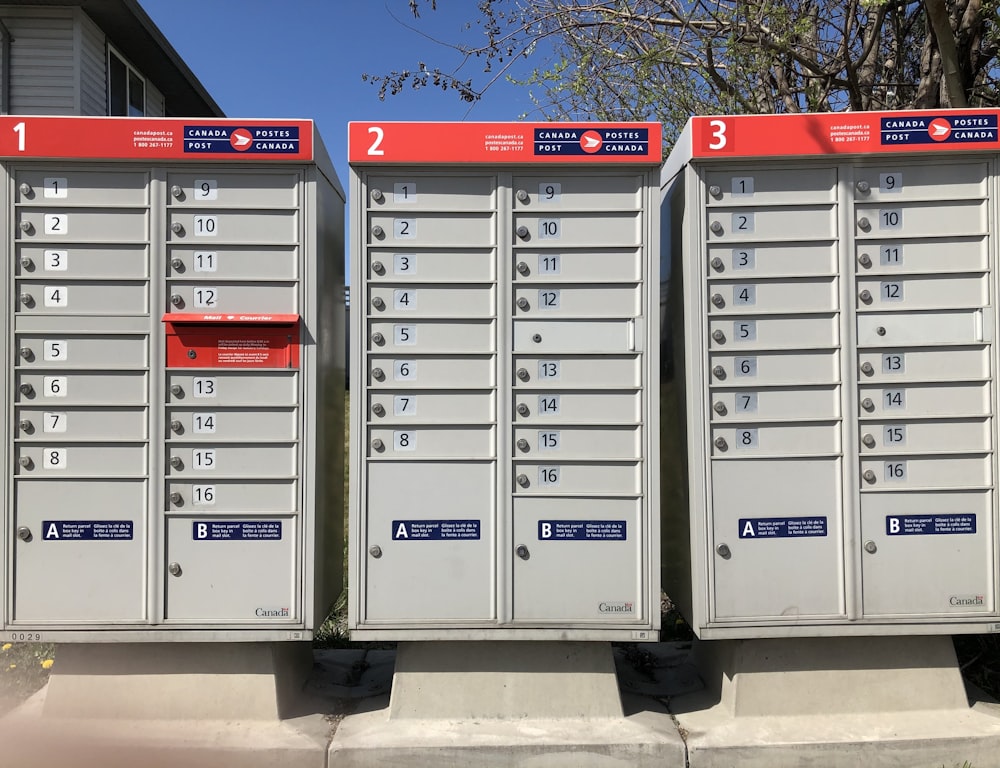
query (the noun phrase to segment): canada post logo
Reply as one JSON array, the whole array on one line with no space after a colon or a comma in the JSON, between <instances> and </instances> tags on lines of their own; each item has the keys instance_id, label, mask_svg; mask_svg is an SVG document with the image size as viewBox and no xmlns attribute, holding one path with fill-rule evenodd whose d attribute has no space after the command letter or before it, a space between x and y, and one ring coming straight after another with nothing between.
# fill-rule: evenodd
<instances>
[{"instance_id":1,"label":"canada post logo","mask_svg":"<svg viewBox=\"0 0 1000 768\"><path fill-rule=\"evenodd\" d=\"M611 128L595 128L555 126L534 129L534 156L549 156L556 155L575 156L598 155L644 156L649 154L649 142L648 129L635 127Z\"/></svg>"},{"instance_id":2,"label":"canada post logo","mask_svg":"<svg viewBox=\"0 0 1000 768\"><path fill-rule=\"evenodd\" d=\"M185 126L183 146L186 153L298 154L300 146L298 126L240 126L205 126Z\"/></svg>"},{"instance_id":3,"label":"canada post logo","mask_svg":"<svg viewBox=\"0 0 1000 768\"><path fill-rule=\"evenodd\" d=\"M936 116L881 117L881 145L918 144L929 144L996 143L998 134L998 114L962 114L964 115Z\"/></svg>"}]
</instances>

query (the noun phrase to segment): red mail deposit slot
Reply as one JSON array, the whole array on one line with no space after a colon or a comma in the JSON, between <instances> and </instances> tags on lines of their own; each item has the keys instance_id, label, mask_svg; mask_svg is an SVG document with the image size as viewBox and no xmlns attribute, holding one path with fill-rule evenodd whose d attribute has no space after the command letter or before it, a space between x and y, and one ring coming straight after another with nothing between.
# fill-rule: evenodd
<instances>
[{"instance_id":1,"label":"red mail deposit slot","mask_svg":"<svg viewBox=\"0 0 1000 768\"><path fill-rule=\"evenodd\" d=\"M168 313L161 318L166 325L166 366L180 368L299 368L299 332L300 316L296 314L182 314Z\"/></svg>"}]
</instances>

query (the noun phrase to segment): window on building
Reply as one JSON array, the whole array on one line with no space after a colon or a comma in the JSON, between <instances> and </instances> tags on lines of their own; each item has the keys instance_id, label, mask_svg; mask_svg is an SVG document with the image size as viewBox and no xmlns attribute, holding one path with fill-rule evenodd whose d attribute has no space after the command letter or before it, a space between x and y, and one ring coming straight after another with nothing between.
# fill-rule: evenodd
<instances>
[{"instance_id":1,"label":"window on building","mask_svg":"<svg viewBox=\"0 0 1000 768\"><path fill-rule=\"evenodd\" d=\"M109 115L116 116L143 116L145 112L145 79L119 55L114 50L109 48L108 55L108 95Z\"/></svg>"}]
</instances>

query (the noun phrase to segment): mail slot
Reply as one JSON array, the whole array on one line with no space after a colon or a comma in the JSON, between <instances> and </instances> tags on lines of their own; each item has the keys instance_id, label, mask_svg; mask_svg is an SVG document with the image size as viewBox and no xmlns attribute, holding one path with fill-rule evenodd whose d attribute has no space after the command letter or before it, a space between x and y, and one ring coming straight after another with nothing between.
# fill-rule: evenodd
<instances>
[{"instance_id":1,"label":"mail slot","mask_svg":"<svg viewBox=\"0 0 1000 768\"><path fill-rule=\"evenodd\" d=\"M166 327L166 355L168 367L188 368L299 368L299 315L186 315L168 314L163 317Z\"/></svg>"}]
</instances>

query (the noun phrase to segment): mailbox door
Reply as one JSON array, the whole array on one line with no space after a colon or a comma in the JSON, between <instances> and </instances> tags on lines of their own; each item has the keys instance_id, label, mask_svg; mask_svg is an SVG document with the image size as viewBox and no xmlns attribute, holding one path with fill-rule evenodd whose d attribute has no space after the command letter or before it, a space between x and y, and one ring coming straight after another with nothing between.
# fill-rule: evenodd
<instances>
[{"instance_id":1,"label":"mailbox door","mask_svg":"<svg viewBox=\"0 0 1000 768\"><path fill-rule=\"evenodd\" d=\"M843 617L846 613L841 510L843 499L843 392L841 366L841 282L838 276L838 168L814 166L806 174L783 168L706 169L703 206L708 261L702 303L707 312L708 389L700 395L708 420L709 521L707 526L709 618L713 621L800 621L804 617ZM822 494L810 495L811 488L823 488Z\"/></svg>"},{"instance_id":2,"label":"mailbox door","mask_svg":"<svg viewBox=\"0 0 1000 768\"><path fill-rule=\"evenodd\" d=\"M360 538L363 590L359 612L367 624L418 626L431 622L496 622L497 421L497 183L495 175L476 173L439 174L406 171L369 173L364 188L364 260L369 276L362 304L367 345L363 458L364 516Z\"/></svg>"},{"instance_id":3,"label":"mailbox door","mask_svg":"<svg viewBox=\"0 0 1000 768\"><path fill-rule=\"evenodd\" d=\"M881 159L855 170L853 209L856 250L854 287L857 311L860 513L863 616L890 621L918 617L983 615L996 612L994 528L995 460L994 387L989 360L993 353L993 308L989 266L997 261L986 234L996 226L989 208L989 165L980 159L948 163L915 163Z\"/></svg>"},{"instance_id":4,"label":"mailbox door","mask_svg":"<svg viewBox=\"0 0 1000 768\"><path fill-rule=\"evenodd\" d=\"M11 475L10 551L13 555L9 619L15 624L132 624L149 622L147 542L151 491L149 480L150 400L150 173L145 170L96 169L66 162L56 168L12 167L14 227L10 249L14 301L7 324L13 338L13 424L8 434Z\"/></svg>"},{"instance_id":5,"label":"mailbox door","mask_svg":"<svg viewBox=\"0 0 1000 768\"><path fill-rule=\"evenodd\" d=\"M169 621L200 622L278 623L299 620L296 579L298 520L288 516L217 516L209 514L197 517L180 515L169 517L166 527L165 619Z\"/></svg>"},{"instance_id":6,"label":"mailbox door","mask_svg":"<svg viewBox=\"0 0 1000 768\"><path fill-rule=\"evenodd\" d=\"M518 498L514 503L513 539L526 549L514 555L514 618L519 621L545 624L606 622L615 624L648 621L642 596L644 587L641 509L639 500L625 499Z\"/></svg>"}]
</instances>

